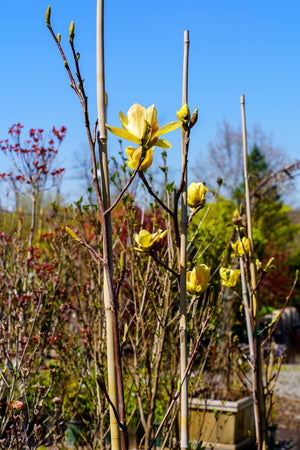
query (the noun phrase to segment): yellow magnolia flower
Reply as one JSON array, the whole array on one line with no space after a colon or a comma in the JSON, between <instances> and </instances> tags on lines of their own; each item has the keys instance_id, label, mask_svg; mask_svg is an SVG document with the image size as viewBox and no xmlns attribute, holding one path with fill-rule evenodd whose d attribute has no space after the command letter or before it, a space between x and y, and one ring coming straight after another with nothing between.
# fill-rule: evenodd
<instances>
[{"instance_id":1,"label":"yellow magnolia flower","mask_svg":"<svg viewBox=\"0 0 300 450\"><path fill-rule=\"evenodd\" d=\"M196 208L203 208L205 204L206 201L205 196L208 189L202 182L198 183L192 182L188 188L188 197L187 202L190 207L195 209Z\"/></svg>"},{"instance_id":2,"label":"yellow magnolia flower","mask_svg":"<svg viewBox=\"0 0 300 450\"><path fill-rule=\"evenodd\" d=\"M128 110L127 117L120 111L119 116L123 128L113 127L106 125L109 130L114 134L120 137L130 141L142 147L146 151L155 146L165 149L171 147L171 145L166 139L159 139L160 136L168 132L175 130L181 126L181 121L174 121L167 124L160 128L157 118L157 111L153 105L146 109L146 108L136 103Z\"/></svg>"},{"instance_id":3,"label":"yellow magnolia flower","mask_svg":"<svg viewBox=\"0 0 300 450\"><path fill-rule=\"evenodd\" d=\"M136 242L138 246L139 247L134 249L140 252L149 252L154 249L158 247L161 243L162 240L167 233L167 230L162 231L164 230L159 229L157 232L152 234L146 230L142 229L138 234L135 233L133 237Z\"/></svg>"},{"instance_id":4,"label":"yellow magnolia flower","mask_svg":"<svg viewBox=\"0 0 300 450\"><path fill-rule=\"evenodd\" d=\"M194 267L192 271L187 271L186 275L186 279L187 291L191 293L192 294L197 294L203 292L209 287L210 273L210 268L204 264L200 264L202 265L196 266Z\"/></svg>"},{"instance_id":5,"label":"yellow magnolia flower","mask_svg":"<svg viewBox=\"0 0 300 450\"><path fill-rule=\"evenodd\" d=\"M241 256L245 254L245 252L248 253L250 252L250 243L248 238L244 237L243 236L242 241L243 242L237 241L233 244L232 242L231 246L233 250L234 250L237 255Z\"/></svg>"},{"instance_id":6,"label":"yellow magnolia flower","mask_svg":"<svg viewBox=\"0 0 300 450\"><path fill-rule=\"evenodd\" d=\"M220 274L221 280L221 284L224 286L229 287L227 288L233 287L236 285L239 279L240 275L240 270L238 269L235 270L228 268L221 267L219 272Z\"/></svg>"},{"instance_id":7,"label":"yellow magnolia flower","mask_svg":"<svg viewBox=\"0 0 300 450\"><path fill-rule=\"evenodd\" d=\"M129 160L130 161L126 161L126 163L131 169L135 170L138 166L142 153L142 148L140 145L137 149L133 147L126 147L126 154ZM153 161L153 153L154 147L151 147L146 153L143 161L141 165L139 170L143 171L144 170L148 169L151 165Z\"/></svg>"}]
</instances>

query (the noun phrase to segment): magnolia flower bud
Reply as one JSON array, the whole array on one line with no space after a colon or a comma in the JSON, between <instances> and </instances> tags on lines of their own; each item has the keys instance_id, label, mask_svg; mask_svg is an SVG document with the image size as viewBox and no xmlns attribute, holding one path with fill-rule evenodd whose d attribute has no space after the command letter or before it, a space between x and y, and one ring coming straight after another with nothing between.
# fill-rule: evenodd
<instances>
[{"instance_id":1,"label":"magnolia flower bud","mask_svg":"<svg viewBox=\"0 0 300 450\"><path fill-rule=\"evenodd\" d=\"M191 129L196 123L198 119L198 109L196 108L192 115L189 126L189 129Z\"/></svg>"},{"instance_id":2,"label":"magnolia flower bud","mask_svg":"<svg viewBox=\"0 0 300 450\"><path fill-rule=\"evenodd\" d=\"M203 208L205 204L206 200L205 197L206 193L208 190L202 182L198 183L192 182L188 188L188 198L187 202L190 207L194 209L199 208Z\"/></svg>"},{"instance_id":3,"label":"magnolia flower bud","mask_svg":"<svg viewBox=\"0 0 300 450\"><path fill-rule=\"evenodd\" d=\"M124 333L122 341L122 344L125 344L126 342L129 330L128 324L126 323L125 322Z\"/></svg>"},{"instance_id":4,"label":"magnolia flower bud","mask_svg":"<svg viewBox=\"0 0 300 450\"><path fill-rule=\"evenodd\" d=\"M233 214L232 221L236 226L241 226L243 222L243 218L240 215L238 210L236 209Z\"/></svg>"},{"instance_id":5,"label":"magnolia flower bud","mask_svg":"<svg viewBox=\"0 0 300 450\"><path fill-rule=\"evenodd\" d=\"M69 39L72 44L75 35L74 30L75 26L74 25L74 21L72 21L69 28Z\"/></svg>"},{"instance_id":6,"label":"magnolia flower bud","mask_svg":"<svg viewBox=\"0 0 300 450\"><path fill-rule=\"evenodd\" d=\"M273 263L275 260L275 258L273 257L271 257L265 266L263 270L266 272L270 271L271 270L276 268L277 267L273 265Z\"/></svg>"},{"instance_id":7,"label":"magnolia flower bud","mask_svg":"<svg viewBox=\"0 0 300 450\"><path fill-rule=\"evenodd\" d=\"M210 276L210 268L204 264L200 264L202 265L196 266L194 267L192 271L188 271L186 274L186 279L187 291L191 293L192 294L198 294L205 291L209 286Z\"/></svg>"},{"instance_id":8,"label":"magnolia flower bud","mask_svg":"<svg viewBox=\"0 0 300 450\"><path fill-rule=\"evenodd\" d=\"M75 234L73 230L72 230L68 227L66 225L65 230L71 238L78 242L80 242L80 240L76 234Z\"/></svg>"},{"instance_id":9,"label":"magnolia flower bud","mask_svg":"<svg viewBox=\"0 0 300 450\"><path fill-rule=\"evenodd\" d=\"M120 255L120 264L121 272L124 273L126 269L126 258L125 253L123 250Z\"/></svg>"},{"instance_id":10,"label":"magnolia flower bud","mask_svg":"<svg viewBox=\"0 0 300 450\"><path fill-rule=\"evenodd\" d=\"M177 116L180 121L184 124L186 125L189 123L190 119L190 112L187 104L184 104L178 112L177 110Z\"/></svg>"},{"instance_id":11,"label":"magnolia flower bud","mask_svg":"<svg viewBox=\"0 0 300 450\"><path fill-rule=\"evenodd\" d=\"M52 25L50 24L51 12L51 6L47 6L49 7L47 8L45 18L47 26L48 26Z\"/></svg>"}]
</instances>

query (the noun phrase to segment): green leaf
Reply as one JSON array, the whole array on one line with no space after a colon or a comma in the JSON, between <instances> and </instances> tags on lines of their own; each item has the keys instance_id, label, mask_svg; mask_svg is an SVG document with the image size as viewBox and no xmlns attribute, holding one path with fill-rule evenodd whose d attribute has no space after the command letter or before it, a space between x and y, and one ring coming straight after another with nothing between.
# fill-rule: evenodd
<instances>
[{"instance_id":1,"label":"green leaf","mask_svg":"<svg viewBox=\"0 0 300 450\"><path fill-rule=\"evenodd\" d=\"M173 191L174 185L174 181L166 185L166 188L169 194L171 195Z\"/></svg>"},{"instance_id":2,"label":"green leaf","mask_svg":"<svg viewBox=\"0 0 300 450\"><path fill-rule=\"evenodd\" d=\"M168 168L167 167L159 166L159 168L162 172L166 174L168 172Z\"/></svg>"}]
</instances>

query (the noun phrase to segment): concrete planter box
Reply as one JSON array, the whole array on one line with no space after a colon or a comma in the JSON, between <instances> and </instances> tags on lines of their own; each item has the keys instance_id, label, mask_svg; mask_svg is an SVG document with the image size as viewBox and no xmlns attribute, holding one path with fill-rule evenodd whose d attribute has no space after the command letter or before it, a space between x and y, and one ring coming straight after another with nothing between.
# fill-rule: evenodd
<instances>
[{"instance_id":1,"label":"concrete planter box","mask_svg":"<svg viewBox=\"0 0 300 450\"><path fill-rule=\"evenodd\" d=\"M255 440L255 427L254 418L253 401L251 397L247 397L234 401L205 400L191 399L189 403L190 413L190 423L189 427L190 435L190 441L196 444L202 440L207 449L233 450L238 449L251 449Z\"/></svg>"}]
</instances>

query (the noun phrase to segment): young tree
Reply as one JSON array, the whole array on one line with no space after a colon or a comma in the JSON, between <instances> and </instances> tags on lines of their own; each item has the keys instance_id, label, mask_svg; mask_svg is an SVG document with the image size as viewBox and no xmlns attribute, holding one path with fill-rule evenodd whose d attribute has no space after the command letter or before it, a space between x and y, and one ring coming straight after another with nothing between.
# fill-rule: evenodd
<instances>
[{"instance_id":1,"label":"young tree","mask_svg":"<svg viewBox=\"0 0 300 450\"><path fill-rule=\"evenodd\" d=\"M204 174L205 179L213 179L220 176L224 179L223 191L228 198L233 198L236 187L240 185L243 181L242 138L241 126L235 128L226 120L217 125L217 130L215 139L208 143L208 155L206 161L199 161L194 170L195 174L200 173ZM274 145L272 137L268 136L256 124L248 134L248 147L251 149L257 147L265 158L270 173L274 173L288 164L288 158L284 149L278 146Z\"/></svg>"},{"instance_id":2,"label":"young tree","mask_svg":"<svg viewBox=\"0 0 300 450\"><path fill-rule=\"evenodd\" d=\"M30 250L32 245L36 221L36 212L37 202L41 192L49 189L58 184L65 169L54 166L54 161L57 156L59 148L66 134L66 128L63 126L57 130L54 126L48 136L44 136L44 130L40 129L30 129L29 134L29 139L21 142L21 131L23 127L20 123L16 123L9 130L12 143L7 139L0 142L0 149L10 161L12 166L10 173L0 173L0 177L7 180L11 185L15 192L24 196L29 195L31 200L31 224L28 245Z\"/></svg>"}]
</instances>

